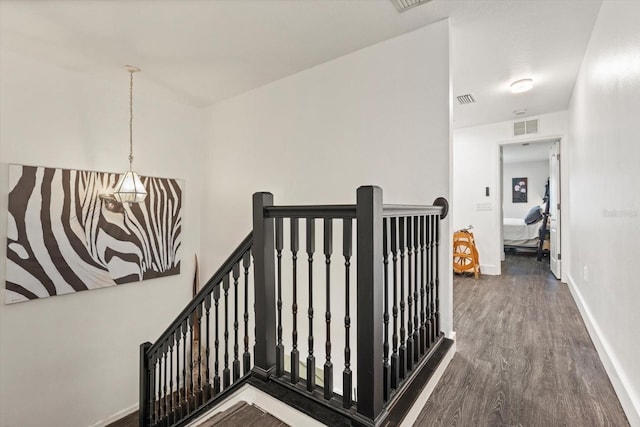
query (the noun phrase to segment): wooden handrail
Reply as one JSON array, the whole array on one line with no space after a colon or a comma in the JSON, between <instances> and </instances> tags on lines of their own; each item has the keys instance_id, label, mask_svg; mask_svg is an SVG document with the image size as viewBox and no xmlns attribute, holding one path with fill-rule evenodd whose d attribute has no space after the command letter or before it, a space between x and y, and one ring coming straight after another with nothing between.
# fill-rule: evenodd
<instances>
[{"instance_id":1,"label":"wooden handrail","mask_svg":"<svg viewBox=\"0 0 640 427\"><path fill-rule=\"evenodd\" d=\"M301 205L279 206L269 206L264 208L264 217L267 218L356 218L356 205Z\"/></svg>"},{"instance_id":2,"label":"wooden handrail","mask_svg":"<svg viewBox=\"0 0 640 427\"><path fill-rule=\"evenodd\" d=\"M244 254L251 248L253 241L253 232L250 232L221 266L207 282L198 293L165 330L147 351L147 354L151 354L160 348L164 342L168 339L190 314L194 312L207 296L212 293L215 287L219 285L225 275L229 273L235 264L241 261Z\"/></svg>"}]
</instances>

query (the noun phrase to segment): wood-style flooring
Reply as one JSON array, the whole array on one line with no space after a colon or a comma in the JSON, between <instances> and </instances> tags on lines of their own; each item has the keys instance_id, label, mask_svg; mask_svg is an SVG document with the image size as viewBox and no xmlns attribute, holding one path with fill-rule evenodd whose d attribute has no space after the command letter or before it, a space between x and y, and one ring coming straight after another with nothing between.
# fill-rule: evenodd
<instances>
[{"instance_id":1,"label":"wood-style flooring","mask_svg":"<svg viewBox=\"0 0 640 427\"><path fill-rule=\"evenodd\" d=\"M608 426L623 427L629 425L567 286L552 277L547 261L537 262L535 256L509 254L502 266L503 276L482 276L478 281L471 277L454 276L454 327L457 333L457 353L416 421L415 426L541 426L569 426L573 427Z\"/></svg>"}]
</instances>

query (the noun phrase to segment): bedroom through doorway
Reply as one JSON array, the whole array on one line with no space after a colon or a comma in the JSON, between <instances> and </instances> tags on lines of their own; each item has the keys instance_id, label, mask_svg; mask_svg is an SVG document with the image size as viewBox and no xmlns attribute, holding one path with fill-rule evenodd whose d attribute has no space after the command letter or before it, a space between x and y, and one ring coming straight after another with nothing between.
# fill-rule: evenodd
<instances>
[{"instance_id":1,"label":"bedroom through doorway","mask_svg":"<svg viewBox=\"0 0 640 427\"><path fill-rule=\"evenodd\" d=\"M561 277L560 204L560 138L538 141L529 141L500 145L500 166L501 238L502 251L501 256L504 262L506 251L535 257L542 262L549 262L551 271L557 279Z\"/></svg>"}]
</instances>

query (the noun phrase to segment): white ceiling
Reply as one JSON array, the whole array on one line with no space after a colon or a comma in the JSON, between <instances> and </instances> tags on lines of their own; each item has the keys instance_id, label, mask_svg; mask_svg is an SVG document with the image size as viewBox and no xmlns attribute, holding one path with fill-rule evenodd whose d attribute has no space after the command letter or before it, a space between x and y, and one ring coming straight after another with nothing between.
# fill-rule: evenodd
<instances>
[{"instance_id":1,"label":"white ceiling","mask_svg":"<svg viewBox=\"0 0 640 427\"><path fill-rule=\"evenodd\" d=\"M503 163L510 163L540 161L549 160L550 150L555 140L550 141L544 141L528 143L503 145Z\"/></svg>"},{"instance_id":2,"label":"white ceiling","mask_svg":"<svg viewBox=\"0 0 640 427\"><path fill-rule=\"evenodd\" d=\"M136 78L136 86L150 85L162 96L201 108L378 42L449 17L452 30L452 74L454 95L472 93L478 102L472 105L454 105L454 127L460 127L512 119L514 109L526 108L529 115L566 109L580 63L600 6L600 0L525 0L517 1L495 0L436 0L399 14L389 0L183 0L87 1L65 0L38 1L0 0L0 47L98 78L113 81L127 81L122 65L131 64L141 67L144 73ZM529 93L513 95L508 92L509 82L524 77L533 77L536 87Z\"/></svg>"}]
</instances>

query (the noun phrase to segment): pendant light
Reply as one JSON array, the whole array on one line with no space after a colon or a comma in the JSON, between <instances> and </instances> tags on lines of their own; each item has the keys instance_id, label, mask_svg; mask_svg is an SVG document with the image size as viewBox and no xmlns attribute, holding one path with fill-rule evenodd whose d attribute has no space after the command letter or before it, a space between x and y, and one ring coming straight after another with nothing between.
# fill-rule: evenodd
<instances>
[{"instance_id":1,"label":"pendant light","mask_svg":"<svg viewBox=\"0 0 640 427\"><path fill-rule=\"evenodd\" d=\"M126 65L125 68L130 74L130 90L129 105L130 109L129 132L130 151L129 156L129 170L125 172L116 185L113 195L116 200L121 203L140 203L146 198L147 192L142 183L137 173L133 171L132 167L133 159L133 120L133 73L141 71L137 67Z\"/></svg>"}]
</instances>

